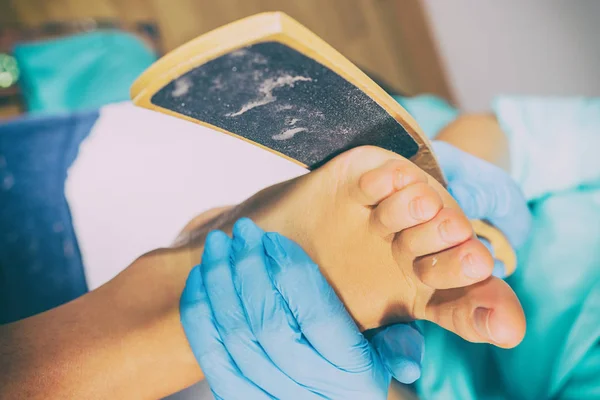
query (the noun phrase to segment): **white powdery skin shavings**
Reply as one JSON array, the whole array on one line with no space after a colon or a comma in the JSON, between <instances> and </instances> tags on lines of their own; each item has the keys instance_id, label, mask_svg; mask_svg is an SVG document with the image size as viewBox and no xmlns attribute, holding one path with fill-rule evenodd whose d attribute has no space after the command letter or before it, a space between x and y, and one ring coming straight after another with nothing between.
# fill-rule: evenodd
<instances>
[{"instance_id":1,"label":"white powdery skin shavings","mask_svg":"<svg viewBox=\"0 0 600 400\"><path fill-rule=\"evenodd\" d=\"M294 128L286 130L279 134L272 136L272 139L275 140L279 141L288 140L294 137L297 133L305 131L307 131L307 128L299 127L298 128Z\"/></svg>"},{"instance_id":2,"label":"white powdery skin shavings","mask_svg":"<svg viewBox=\"0 0 600 400\"><path fill-rule=\"evenodd\" d=\"M179 97L186 95L189 91L190 89L193 85L192 81L187 77L183 77L176 80L175 80L174 84L175 86L171 93L172 96L176 98Z\"/></svg>"},{"instance_id":3,"label":"white powdery skin shavings","mask_svg":"<svg viewBox=\"0 0 600 400\"><path fill-rule=\"evenodd\" d=\"M242 106L240 110L236 112L226 114L227 117L237 117L254 108L271 103L277 100L277 97L273 95L273 90L279 88L288 86L289 87L294 87L296 82L307 81L312 81L311 77L298 76L284 75L277 78L271 78L267 79L260 85L259 90L260 98L254 100Z\"/></svg>"}]
</instances>

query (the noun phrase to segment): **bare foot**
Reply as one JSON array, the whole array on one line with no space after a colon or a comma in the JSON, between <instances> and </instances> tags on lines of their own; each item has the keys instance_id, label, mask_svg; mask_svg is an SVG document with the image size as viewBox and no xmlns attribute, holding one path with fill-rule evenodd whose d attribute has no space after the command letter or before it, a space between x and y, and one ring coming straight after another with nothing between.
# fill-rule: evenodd
<instances>
[{"instance_id":1,"label":"bare foot","mask_svg":"<svg viewBox=\"0 0 600 400\"><path fill-rule=\"evenodd\" d=\"M494 260L483 244L476 239L469 221L448 193L437 182L407 160L393 153L375 147L360 147L343 154L312 173L263 190L240 205L233 208L193 233L201 243L208 228L229 231L233 222L243 216L251 218L264 229L278 232L298 242L319 266L361 328L369 329L399 320L422 319L432 321L470 341L492 343L502 347L513 347L522 340L525 330L524 314L516 295L504 281L491 277Z\"/></svg>"}]
</instances>

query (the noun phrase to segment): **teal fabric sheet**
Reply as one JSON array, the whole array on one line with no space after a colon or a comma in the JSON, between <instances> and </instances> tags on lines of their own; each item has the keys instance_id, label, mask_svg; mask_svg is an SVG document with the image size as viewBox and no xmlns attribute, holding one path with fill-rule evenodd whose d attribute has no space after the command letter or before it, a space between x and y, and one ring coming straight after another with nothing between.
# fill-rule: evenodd
<instances>
[{"instance_id":1,"label":"teal fabric sheet","mask_svg":"<svg viewBox=\"0 0 600 400\"><path fill-rule=\"evenodd\" d=\"M396 101L401 105L415 118L426 135L430 139L434 138L440 130L455 119L459 115L459 111L442 98L432 95L424 95L412 97L393 96Z\"/></svg>"},{"instance_id":2,"label":"teal fabric sheet","mask_svg":"<svg viewBox=\"0 0 600 400\"><path fill-rule=\"evenodd\" d=\"M149 66L156 60L156 56L152 50L144 44L142 40L128 33L117 31L98 31L52 40L20 44L14 48L14 55L21 72L20 83L28 112L36 113L42 112L49 113L100 108L100 106L129 99L129 89L134 80Z\"/></svg>"},{"instance_id":3,"label":"teal fabric sheet","mask_svg":"<svg viewBox=\"0 0 600 400\"><path fill-rule=\"evenodd\" d=\"M520 298L527 317L528 327L524 341L515 349L505 350L483 344L471 344L432 324L424 324L426 347L423 375L417 385L420 397L426 399L600 399L600 158L596 153L600 147L600 98L566 98L500 97L493 103L493 108L510 141L514 177L528 196L533 216L533 227L529 242L518 252L519 266L517 272L507 280ZM417 112L411 111L419 123L435 127L436 110L440 109L439 121L448 121L448 110L438 102L430 102L430 108Z\"/></svg>"}]
</instances>

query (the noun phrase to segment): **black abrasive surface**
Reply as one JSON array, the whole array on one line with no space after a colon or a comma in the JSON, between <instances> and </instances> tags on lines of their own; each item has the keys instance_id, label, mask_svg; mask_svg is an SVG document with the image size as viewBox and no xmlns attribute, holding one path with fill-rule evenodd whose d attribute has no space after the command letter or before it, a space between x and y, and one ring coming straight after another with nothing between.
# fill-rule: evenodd
<instances>
[{"instance_id":1,"label":"black abrasive surface","mask_svg":"<svg viewBox=\"0 0 600 400\"><path fill-rule=\"evenodd\" d=\"M367 144L383 147L410 159L418 150L418 145L395 119L363 92L329 69L285 45L275 42L267 42L253 45L227 54L189 71L163 88L152 97L153 104L219 127L280 152L307 165L313 169L337 154L354 147Z\"/></svg>"}]
</instances>

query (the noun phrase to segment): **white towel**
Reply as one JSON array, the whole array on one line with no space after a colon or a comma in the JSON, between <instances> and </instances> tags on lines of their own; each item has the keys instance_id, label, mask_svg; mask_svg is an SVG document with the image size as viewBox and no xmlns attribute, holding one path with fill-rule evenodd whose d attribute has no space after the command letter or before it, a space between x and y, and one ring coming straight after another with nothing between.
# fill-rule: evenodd
<instances>
[{"instance_id":1,"label":"white towel","mask_svg":"<svg viewBox=\"0 0 600 400\"><path fill-rule=\"evenodd\" d=\"M187 121L137 107L129 103L120 103L104 107L90 135L81 145L78 157L69 170L65 189L83 261L88 288L92 290L110 280L139 256L155 248L169 246L188 221L203 211L215 207L238 203L264 187L298 176L306 172L302 167L254 145Z\"/></svg>"}]
</instances>

